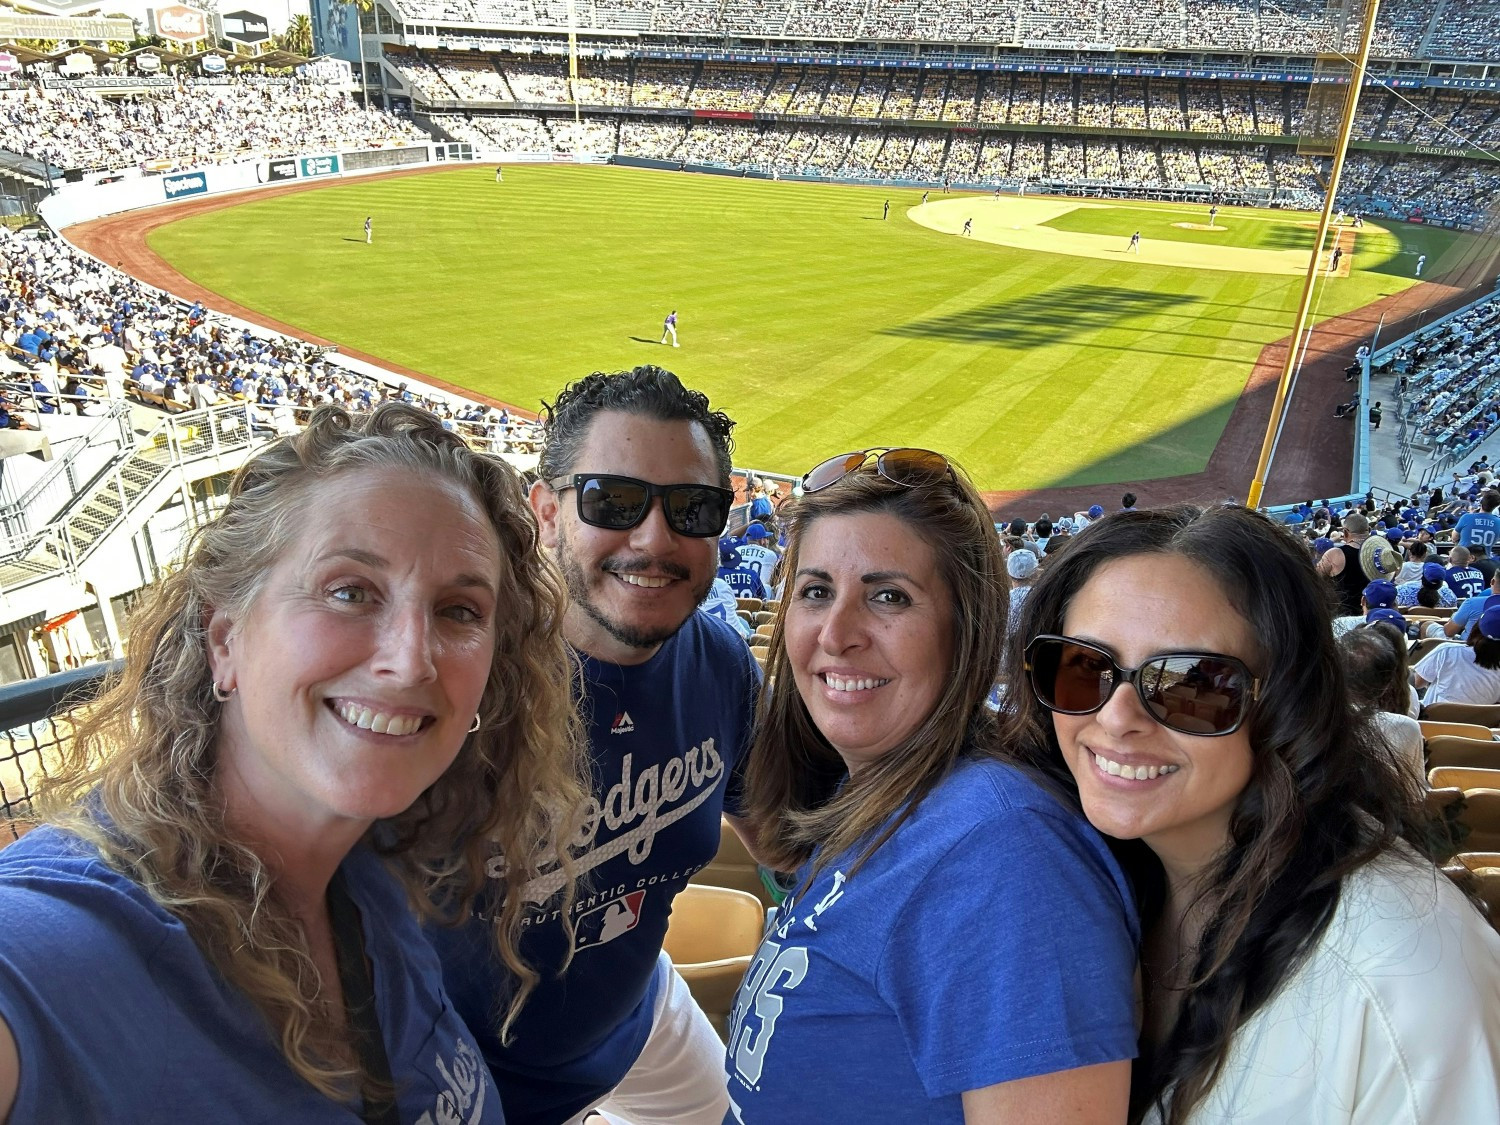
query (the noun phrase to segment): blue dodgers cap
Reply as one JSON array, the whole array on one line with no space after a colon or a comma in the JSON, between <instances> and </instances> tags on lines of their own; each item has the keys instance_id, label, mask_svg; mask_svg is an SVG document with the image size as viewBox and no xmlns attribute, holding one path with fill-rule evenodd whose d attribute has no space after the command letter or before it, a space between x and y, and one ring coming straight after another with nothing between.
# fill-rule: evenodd
<instances>
[{"instance_id":1,"label":"blue dodgers cap","mask_svg":"<svg viewBox=\"0 0 1500 1125\"><path fill-rule=\"evenodd\" d=\"M1368 584L1365 588L1363 594L1367 607L1371 610L1382 608L1394 607L1397 600L1397 591L1395 585L1389 581L1383 580L1377 580Z\"/></svg>"},{"instance_id":2,"label":"blue dodgers cap","mask_svg":"<svg viewBox=\"0 0 1500 1125\"><path fill-rule=\"evenodd\" d=\"M1385 623L1395 626L1404 636L1407 631L1407 621L1397 610L1390 608L1380 608L1371 610L1365 618L1367 624ZM1497 625L1500 625L1500 618L1497 618Z\"/></svg>"},{"instance_id":3,"label":"blue dodgers cap","mask_svg":"<svg viewBox=\"0 0 1500 1125\"><path fill-rule=\"evenodd\" d=\"M1090 505L1087 514L1090 519L1100 519L1104 514L1104 510L1102 506L1098 504Z\"/></svg>"},{"instance_id":4,"label":"blue dodgers cap","mask_svg":"<svg viewBox=\"0 0 1500 1125\"><path fill-rule=\"evenodd\" d=\"M1400 527L1389 529L1384 535L1392 545L1397 545L1403 540L1403 532Z\"/></svg>"},{"instance_id":5,"label":"blue dodgers cap","mask_svg":"<svg viewBox=\"0 0 1500 1125\"><path fill-rule=\"evenodd\" d=\"M720 562L722 566L737 566L741 558L737 548L732 541L721 541L719 548Z\"/></svg>"},{"instance_id":6,"label":"blue dodgers cap","mask_svg":"<svg viewBox=\"0 0 1500 1125\"><path fill-rule=\"evenodd\" d=\"M1422 572L1422 581L1430 583L1439 583L1446 582L1447 572L1441 564L1434 562L1428 562L1423 565Z\"/></svg>"},{"instance_id":7,"label":"blue dodgers cap","mask_svg":"<svg viewBox=\"0 0 1500 1125\"><path fill-rule=\"evenodd\" d=\"M769 538L769 534L763 524L758 521L750 523L745 530L745 538L748 540L760 540Z\"/></svg>"},{"instance_id":8,"label":"blue dodgers cap","mask_svg":"<svg viewBox=\"0 0 1500 1125\"><path fill-rule=\"evenodd\" d=\"M1313 543L1313 548L1317 555L1321 556L1329 550L1333 548L1334 544L1332 539L1325 536L1316 538Z\"/></svg>"},{"instance_id":9,"label":"blue dodgers cap","mask_svg":"<svg viewBox=\"0 0 1500 1125\"><path fill-rule=\"evenodd\" d=\"M1480 616L1476 626L1481 636L1488 640L1500 640L1500 606L1492 606L1484 611Z\"/></svg>"}]
</instances>

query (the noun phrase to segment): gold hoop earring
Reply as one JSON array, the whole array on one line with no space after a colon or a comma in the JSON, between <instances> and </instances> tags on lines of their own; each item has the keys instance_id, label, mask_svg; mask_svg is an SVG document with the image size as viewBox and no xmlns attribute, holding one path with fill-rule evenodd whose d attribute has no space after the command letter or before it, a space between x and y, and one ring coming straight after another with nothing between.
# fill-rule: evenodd
<instances>
[{"instance_id":1,"label":"gold hoop earring","mask_svg":"<svg viewBox=\"0 0 1500 1125\"><path fill-rule=\"evenodd\" d=\"M477 712L468 730L470 734L478 732L481 725L481 719Z\"/></svg>"}]
</instances>

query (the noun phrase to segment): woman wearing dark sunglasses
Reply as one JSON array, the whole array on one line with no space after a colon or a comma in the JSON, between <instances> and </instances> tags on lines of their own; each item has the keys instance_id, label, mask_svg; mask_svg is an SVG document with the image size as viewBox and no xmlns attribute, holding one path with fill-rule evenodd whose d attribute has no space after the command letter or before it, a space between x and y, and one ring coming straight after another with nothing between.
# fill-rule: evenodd
<instances>
[{"instance_id":1,"label":"woman wearing dark sunglasses","mask_svg":"<svg viewBox=\"0 0 1500 1125\"><path fill-rule=\"evenodd\" d=\"M792 513L781 616L766 668L777 689L764 695L747 780L747 810L763 852L782 870L797 872L797 889L781 907L739 991L730 1031L727 1065L734 1123L885 1122L1105 1125L1125 1122L1134 1034L1135 923L1124 879L1101 838L1030 775L1001 759L995 719L985 705L1001 657L1008 601L1003 558L990 516L973 486L938 453L897 448L842 455L809 472Z\"/></svg>"},{"instance_id":2,"label":"woman wearing dark sunglasses","mask_svg":"<svg viewBox=\"0 0 1500 1125\"><path fill-rule=\"evenodd\" d=\"M1115 514L1083 531L1027 597L1015 643L1008 736L1019 757L1067 789L1094 825L1111 838L1136 888L1143 924L1144 1025L1132 1093L1132 1120L1171 1125L1327 1123L1385 1124L1500 1120L1500 939L1437 869L1417 853L1416 796L1366 709L1350 700L1331 629L1327 589L1292 535L1247 509L1184 507Z\"/></svg>"}]
</instances>

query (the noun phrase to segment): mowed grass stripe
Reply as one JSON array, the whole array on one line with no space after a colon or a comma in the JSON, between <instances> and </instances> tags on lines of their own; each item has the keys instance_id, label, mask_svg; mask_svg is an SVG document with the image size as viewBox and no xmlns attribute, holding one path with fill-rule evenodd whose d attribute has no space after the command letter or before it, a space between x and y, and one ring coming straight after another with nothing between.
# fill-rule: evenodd
<instances>
[{"instance_id":1,"label":"mowed grass stripe","mask_svg":"<svg viewBox=\"0 0 1500 1125\"><path fill-rule=\"evenodd\" d=\"M1283 278L1182 270L1033 253L943 235L906 218L921 192L562 166L516 166L496 185L490 168L463 167L389 180L341 182L315 191L248 202L165 226L152 235L152 246L193 280L280 320L530 409L584 372L655 362L673 368L738 420L739 463L795 473L829 452L899 439L957 455L985 488L1028 488L1116 473L1120 479L1201 471L1260 348L1287 333L1299 286ZM1357 307L1410 284L1409 279L1357 271L1322 294L1323 316ZM682 348L659 347L661 317L679 310ZM373 215L375 244L364 245L361 223ZM1306 218L1270 212L1266 223ZM1118 222L1142 221L1122 205Z\"/></svg>"}]
</instances>

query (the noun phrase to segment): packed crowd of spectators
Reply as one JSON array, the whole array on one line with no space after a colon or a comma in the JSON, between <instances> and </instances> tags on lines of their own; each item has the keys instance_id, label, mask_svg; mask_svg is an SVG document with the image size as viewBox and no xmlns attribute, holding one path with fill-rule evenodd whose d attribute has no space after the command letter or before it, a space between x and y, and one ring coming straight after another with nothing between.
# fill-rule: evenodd
<instances>
[{"instance_id":1,"label":"packed crowd of spectators","mask_svg":"<svg viewBox=\"0 0 1500 1125\"><path fill-rule=\"evenodd\" d=\"M715 110L815 116L1079 126L1232 133L1272 136L1301 132L1304 95L1288 98L1286 88L1204 80L1028 74L798 65L621 63L582 59L576 92L580 105ZM1397 143L1481 146L1500 142L1500 100L1488 92L1369 89L1362 95L1355 133L1357 139ZM563 59L532 55L390 55L386 57L417 90L540 104L569 104L573 101Z\"/></svg>"},{"instance_id":2,"label":"packed crowd of spectators","mask_svg":"<svg viewBox=\"0 0 1500 1125\"><path fill-rule=\"evenodd\" d=\"M1242 190L1268 193L1297 206L1316 206L1324 181L1317 161L1280 146L1219 144L1012 133L950 133L911 128L867 126L797 126L781 123L585 116L576 125L571 118L440 114L431 120L452 137L493 151L611 153L688 164L712 164L785 175L887 179L978 185L1025 181L1039 188L1210 189L1230 195ZM1477 222L1497 190L1494 177L1473 161L1357 152L1346 164L1341 195L1351 209L1369 208L1378 199L1400 216L1420 210L1429 221Z\"/></svg>"},{"instance_id":3,"label":"packed crowd of spectators","mask_svg":"<svg viewBox=\"0 0 1500 1125\"><path fill-rule=\"evenodd\" d=\"M1494 432L1500 421L1500 301L1492 300L1447 321L1421 337L1394 360L1393 366L1403 417L1417 444L1436 453L1459 452L1470 448Z\"/></svg>"},{"instance_id":4,"label":"packed crowd of spectators","mask_svg":"<svg viewBox=\"0 0 1500 1125\"><path fill-rule=\"evenodd\" d=\"M366 411L384 399L398 397L432 410L454 429L496 451L530 451L537 437L533 423L478 403L447 395L416 393L400 382L381 383L338 364L327 350L296 339L235 327L197 305L188 306L83 254L61 240L0 227L0 350L6 369L0 381L13 389L0 395L0 414L12 428L45 426L48 414L96 412L101 399L134 398L167 409L195 409L239 401L248 403L256 424L283 434L297 428L317 405L334 402L353 412Z\"/></svg>"},{"instance_id":5,"label":"packed crowd of spectators","mask_svg":"<svg viewBox=\"0 0 1500 1125\"><path fill-rule=\"evenodd\" d=\"M190 81L156 93L111 98L92 90L47 90L29 83L0 91L0 147L64 168L91 171L119 170L151 161L169 161L181 165L222 162L249 154L269 156L323 148L388 146L429 139L409 122L379 110L362 108L340 89L319 83L249 76L217 81Z\"/></svg>"},{"instance_id":6,"label":"packed crowd of spectators","mask_svg":"<svg viewBox=\"0 0 1500 1125\"><path fill-rule=\"evenodd\" d=\"M1343 21L1323 0L953 0L937 6L906 0L620 0L576 0L576 25L583 30L904 42L983 43L1051 42L1059 44L1100 43L1119 47L1309 53L1357 49L1358 20ZM1500 55L1500 4L1495 0L1451 0L1444 6L1424 0L1388 0L1379 13L1373 49L1378 58L1437 57L1494 58ZM568 26L567 6L556 0L400 0L406 17L417 22L481 23L514 28L560 28Z\"/></svg>"},{"instance_id":7,"label":"packed crowd of spectators","mask_svg":"<svg viewBox=\"0 0 1500 1125\"><path fill-rule=\"evenodd\" d=\"M1250 146L1089 136L980 136L903 129L898 122L941 120L976 124L995 123L1277 136L1301 130L1301 104L1283 88L1259 88L1233 82L824 67L586 62L577 84L582 105L764 112L891 121L891 127L801 128L783 123L701 122L690 130L684 121L619 122L593 115L567 131L548 120L526 117L518 127L476 117L452 135L496 147L548 151L588 151L797 174L967 182L1024 179L1065 187L1107 184L1126 189L1202 189L1267 193L1299 205L1316 199L1325 183L1316 162L1280 146ZM1342 199L1352 208L1473 225L1481 221L1497 186L1486 165L1464 159L1355 152L1344 174ZM1355 135L1361 139L1461 147L1500 143L1500 100L1486 92L1371 90L1363 97ZM441 79L452 89L451 68L467 68L509 85L517 102L568 102L561 61L537 56L495 56L428 64L427 82Z\"/></svg>"}]
</instances>

